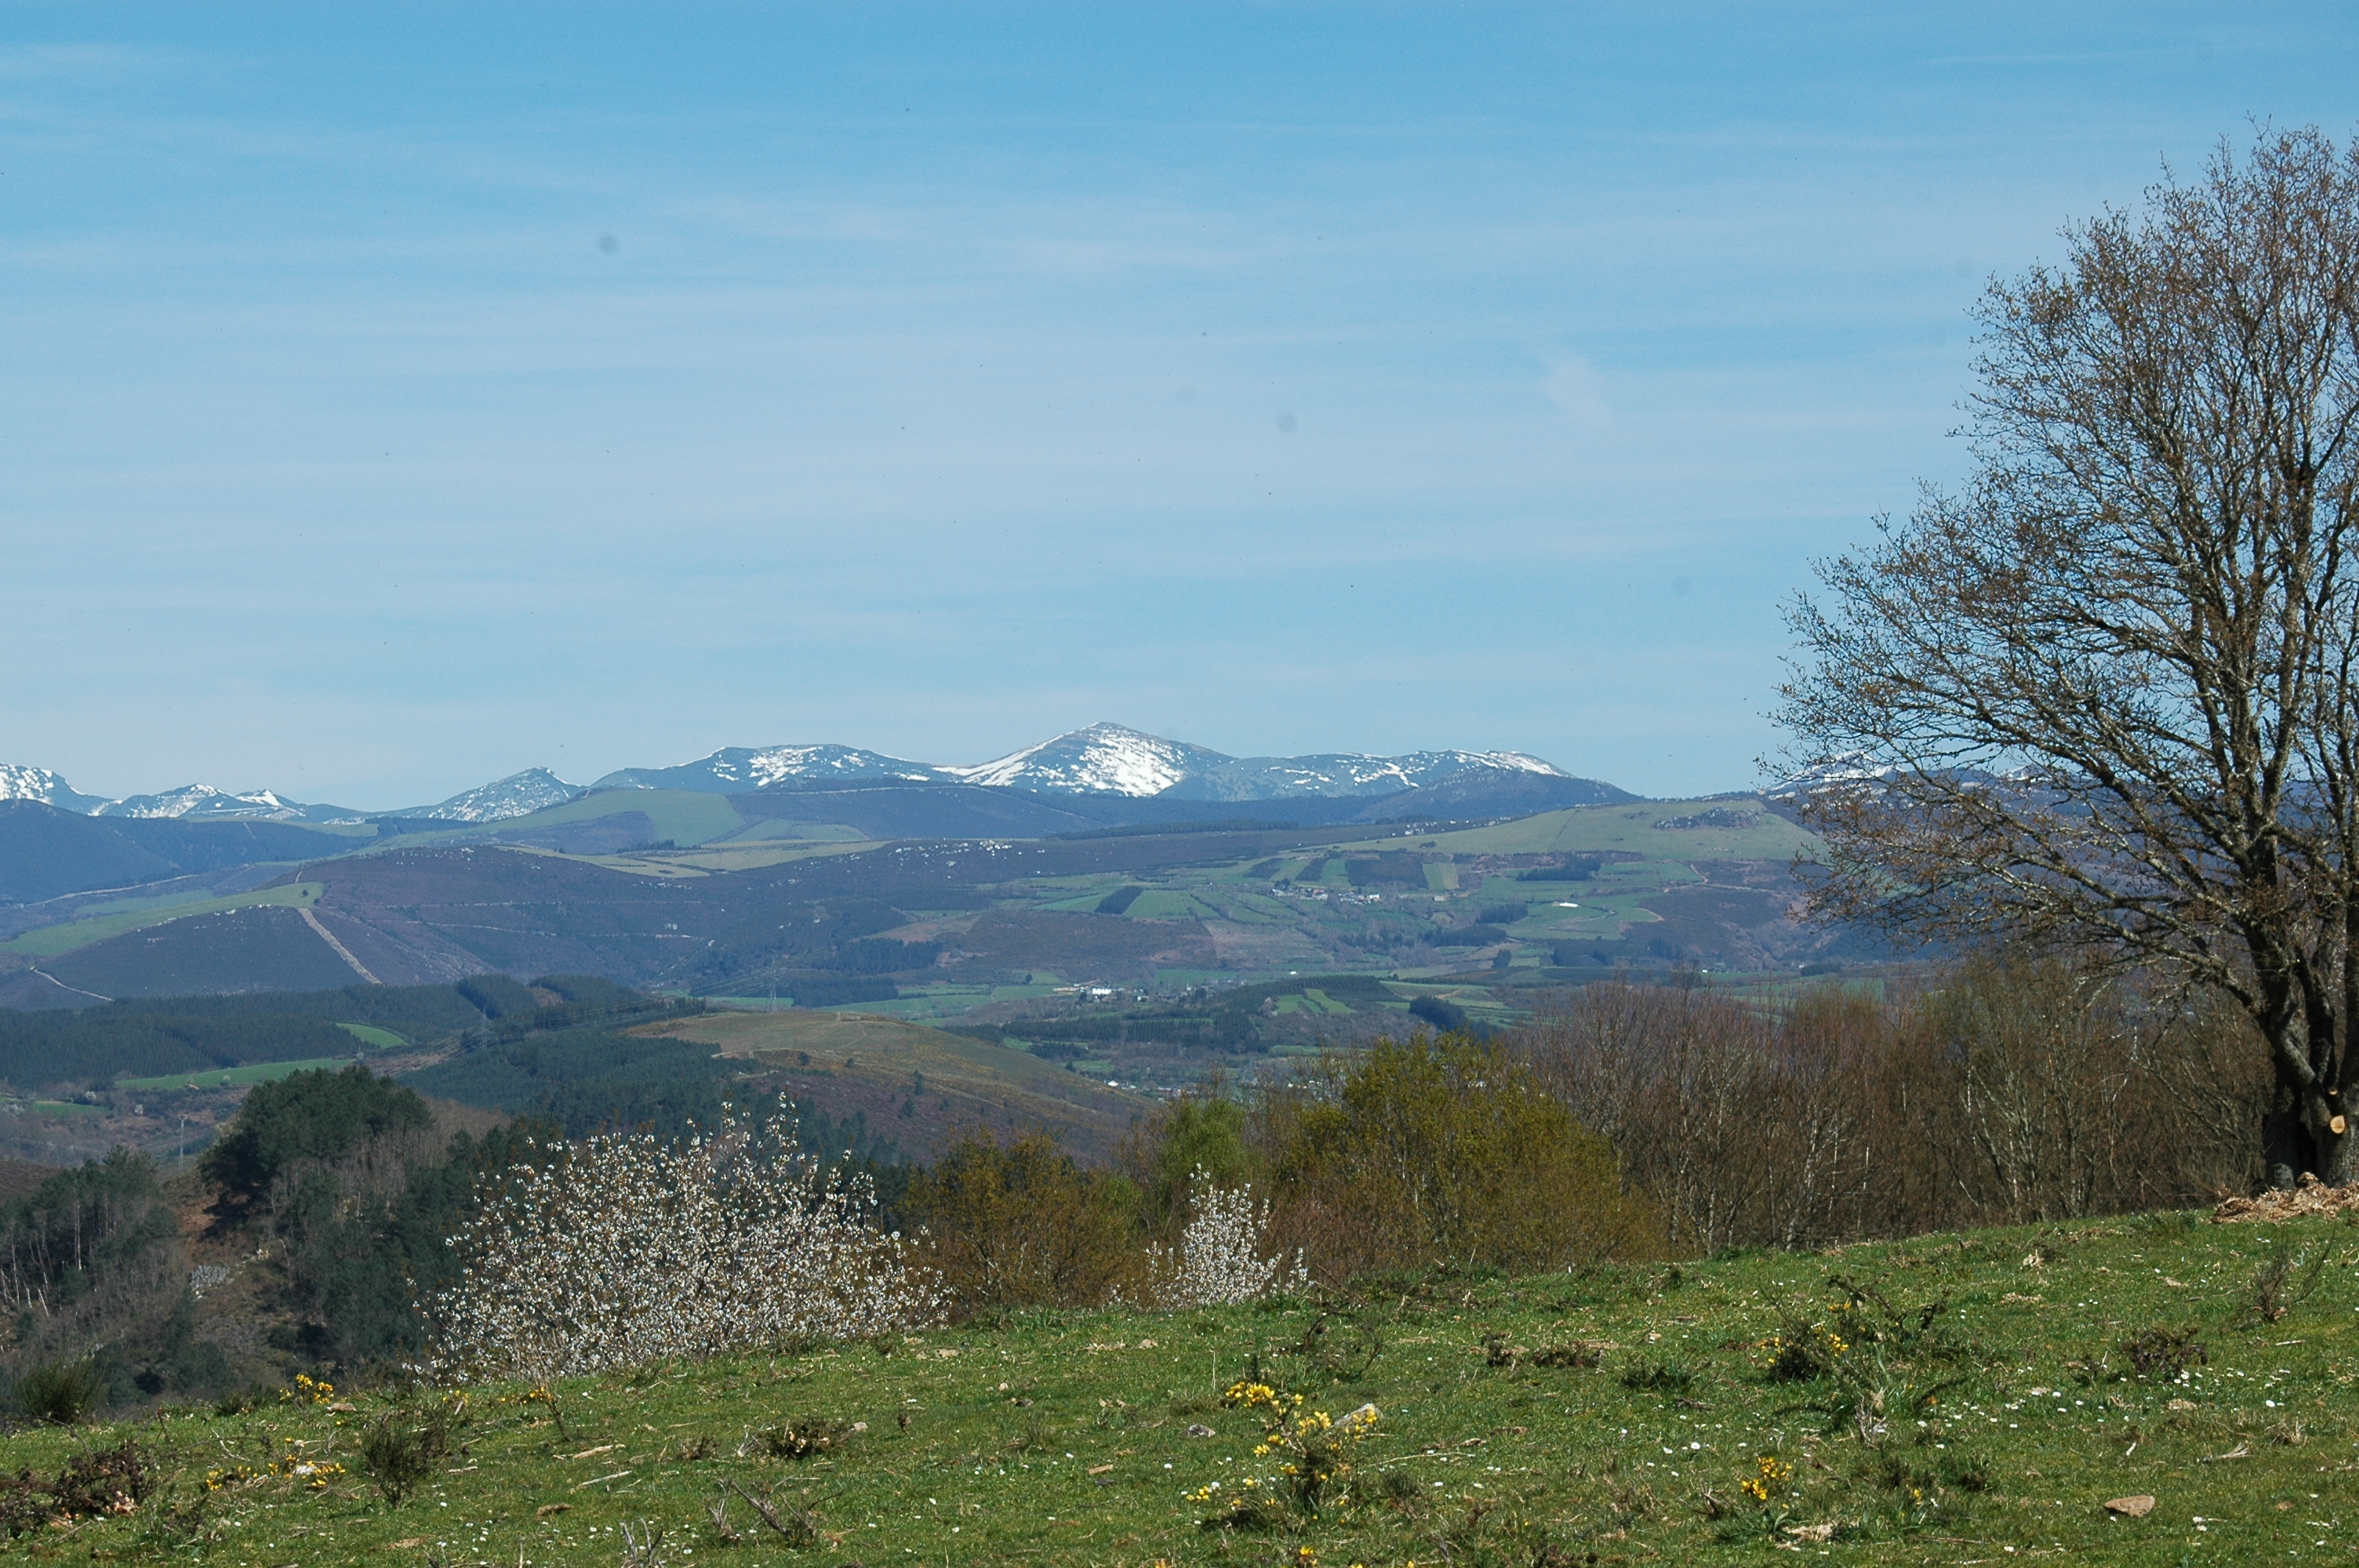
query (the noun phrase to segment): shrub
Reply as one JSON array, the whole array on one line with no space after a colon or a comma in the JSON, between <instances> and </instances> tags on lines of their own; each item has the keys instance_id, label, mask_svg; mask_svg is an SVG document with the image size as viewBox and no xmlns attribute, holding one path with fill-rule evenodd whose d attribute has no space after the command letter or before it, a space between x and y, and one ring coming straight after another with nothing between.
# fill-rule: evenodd
<instances>
[{"instance_id":1,"label":"shrub","mask_svg":"<svg viewBox=\"0 0 2359 1568\"><path fill-rule=\"evenodd\" d=\"M1658 1234L1649 1205L1622 1193L1612 1146L1582 1127L1497 1043L1422 1038L1404 1044L1383 1040L1353 1058L1328 1057L1302 1082L1273 1090L1262 1100L1259 1133L1273 1152L1274 1230L1283 1243L1305 1247L1313 1275L1335 1280L1377 1270L1445 1267L1537 1271L1649 1254Z\"/></svg>"},{"instance_id":2,"label":"shrub","mask_svg":"<svg viewBox=\"0 0 2359 1568\"><path fill-rule=\"evenodd\" d=\"M388 1411L366 1428L360 1442L363 1466L389 1505L397 1506L431 1478L457 1448L457 1432L462 1418L462 1408L457 1401L447 1400L420 1407L402 1406Z\"/></svg>"},{"instance_id":3,"label":"shrub","mask_svg":"<svg viewBox=\"0 0 2359 1568\"><path fill-rule=\"evenodd\" d=\"M2193 1329L2169 1330L2157 1327L2146 1329L2124 1342L2120 1349L2138 1377L2177 1380L2194 1365L2208 1365L2208 1352Z\"/></svg>"},{"instance_id":4,"label":"shrub","mask_svg":"<svg viewBox=\"0 0 2359 1568\"><path fill-rule=\"evenodd\" d=\"M29 1419L58 1424L72 1424L106 1398L106 1379L94 1358L87 1357L32 1368L19 1379L16 1390L18 1406Z\"/></svg>"},{"instance_id":5,"label":"shrub","mask_svg":"<svg viewBox=\"0 0 2359 1568\"><path fill-rule=\"evenodd\" d=\"M1658 1360L1648 1357L1638 1357L1624 1368L1617 1378L1624 1387L1634 1391L1651 1391L1684 1396L1693 1385L1696 1375L1692 1368L1675 1360Z\"/></svg>"},{"instance_id":6,"label":"shrub","mask_svg":"<svg viewBox=\"0 0 2359 1568\"><path fill-rule=\"evenodd\" d=\"M1136 1239L1136 1191L1125 1179L1107 1173L1083 1171L1045 1134L1030 1134L1002 1147L986 1129L977 1128L952 1144L932 1169L913 1175L905 1201L913 1222L922 1226L926 1260L940 1271L952 1297L966 1313L1053 1305L1099 1305L1136 1284L1141 1260Z\"/></svg>"},{"instance_id":7,"label":"shrub","mask_svg":"<svg viewBox=\"0 0 2359 1568\"><path fill-rule=\"evenodd\" d=\"M1301 1395L1281 1393L1266 1384L1241 1380L1223 1391L1224 1404L1258 1413L1266 1431L1254 1457L1276 1460L1274 1476L1234 1477L1230 1486L1215 1481L1189 1495L1190 1502L1218 1504L1220 1511L1200 1521L1207 1529L1256 1530L1279 1528L1290 1508L1314 1519L1352 1472L1351 1450L1375 1429L1380 1412L1370 1403L1339 1419L1315 1409L1305 1412Z\"/></svg>"},{"instance_id":8,"label":"shrub","mask_svg":"<svg viewBox=\"0 0 2359 1568\"><path fill-rule=\"evenodd\" d=\"M1136 1126L1125 1141L1118 1156L1118 1166L1138 1189L1141 1220L1150 1235L1168 1241L1188 1217L1191 1194L1207 1179L1224 1189L1247 1185L1256 1174L1256 1163L1246 1141L1247 1119L1244 1107L1219 1093L1217 1082L1211 1092L1170 1100ZM1055 1048L1044 1042L1034 1054L1052 1057Z\"/></svg>"},{"instance_id":9,"label":"shrub","mask_svg":"<svg viewBox=\"0 0 2359 1568\"><path fill-rule=\"evenodd\" d=\"M2280 1243L2256 1270L2245 1293L2241 1320L2247 1325L2269 1325L2277 1323L2317 1290L2328 1260L2322 1248L2307 1271L2299 1271L2292 1249Z\"/></svg>"},{"instance_id":10,"label":"shrub","mask_svg":"<svg viewBox=\"0 0 2359 1568\"><path fill-rule=\"evenodd\" d=\"M852 1424L837 1418L812 1417L791 1420L778 1426L764 1430L759 1435L762 1449L769 1457L797 1460L830 1452L847 1440Z\"/></svg>"},{"instance_id":11,"label":"shrub","mask_svg":"<svg viewBox=\"0 0 2359 1568\"><path fill-rule=\"evenodd\" d=\"M83 1451L73 1455L53 1482L43 1483L26 1471L14 1477L0 1477L0 1536L11 1537L33 1533L56 1523L88 1518L132 1515L154 1490L154 1476L146 1456L134 1441L126 1439L114 1447Z\"/></svg>"},{"instance_id":12,"label":"shrub","mask_svg":"<svg viewBox=\"0 0 2359 1568\"><path fill-rule=\"evenodd\" d=\"M870 1337L936 1322L942 1303L938 1281L916 1266L902 1238L872 1227L873 1191L861 1178L842 1178L798 1147L791 1126L778 1119L757 1131L729 1115L712 1130L667 1144L648 1135L608 1135L549 1148L550 1159L516 1166L453 1243L465 1266L457 1284L437 1298L441 1366L544 1379L801 1339Z\"/></svg>"},{"instance_id":13,"label":"shrub","mask_svg":"<svg viewBox=\"0 0 2359 1568\"><path fill-rule=\"evenodd\" d=\"M1176 1250L1150 1245L1147 1260L1150 1300L1169 1310L1251 1302L1303 1289L1308 1281L1299 1249L1290 1260L1281 1252L1271 1252L1267 1239L1270 1211L1267 1202L1256 1203L1250 1185L1226 1189L1214 1184L1208 1172L1197 1170L1192 1211Z\"/></svg>"}]
</instances>

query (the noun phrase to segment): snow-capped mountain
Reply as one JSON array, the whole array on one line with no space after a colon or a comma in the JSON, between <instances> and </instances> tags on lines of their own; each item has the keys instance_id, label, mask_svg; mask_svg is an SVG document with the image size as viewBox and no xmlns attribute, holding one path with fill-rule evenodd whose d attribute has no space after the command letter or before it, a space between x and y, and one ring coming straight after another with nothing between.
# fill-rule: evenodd
<instances>
[{"instance_id":1,"label":"snow-capped mountain","mask_svg":"<svg viewBox=\"0 0 2359 1568\"><path fill-rule=\"evenodd\" d=\"M685 790L707 793L736 794L784 784L880 780L937 782L948 776L945 770L851 747L821 744L724 749L690 762L665 768L637 768L616 771L597 780L592 789L636 788Z\"/></svg>"},{"instance_id":2,"label":"snow-capped mountain","mask_svg":"<svg viewBox=\"0 0 2359 1568\"><path fill-rule=\"evenodd\" d=\"M31 800L75 813L92 814L107 803L101 797L84 795L71 789L60 776L47 769L18 764L0 763L0 800Z\"/></svg>"},{"instance_id":3,"label":"snow-capped mountain","mask_svg":"<svg viewBox=\"0 0 2359 1568\"><path fill-rule=\"evenodd\" d=\"M158 794L134 795L99 805L90 816L186 820L232 819L311 823L361 821L363 814L346 807L294 802L266 789L240 794L198 783Z\"/></svg>"},{"instance_id":4,"label":"snow-capped mountain","mask_svg":"<svg viewBox=\"0 0 2359 1568\"><path fill-rule=\"evenodd\" d=\"M397 816L472 823L501 821L567 803L588 793L587 788L568 784L548 770L537 766L460 794L433 806L408 809L390 814Z\"/></svg>"},{"instance_id":5,"label":"snow-capped mountain","mask_svg":"<svg viewBox=\"0 0 2359 1568\"><path fill-rule=\"evenodd\" d=\"M1183 742L1171 741L1111 723L1098 723L1070 732L983 764L946 767L940 772L962 782L1042 793L1159 795L1204 770L1233 761L1221 753Z\"/></svg>"},{"instance_id":6,"label":"snow-capped mountain","mask_svg":"<svg viewBox=\"0 0 2359 1568\"><path fill-rule=\"evenodd\" d=\"M1288 757L1239 758L1111 723L1097 723L979 764L927 764L835 745L732 748L677 767L625 769L600 779L593 788L666 788L734 794L763 788L880 780L965 784L1055 795L1102 795L1224 802L1317 798L1375 798L1406 792L1521 779L1585 785L1543 760L1521 752L1440 751L1389 757L1353 753ZM1582 799L1629 798L1608 785L1592 785Z\"/></svg>"},{"instance_id":7,"label":"snow-capped mountain","mask_svg":"<svg viewBox=\"0 0 2359 1568\"><path fill-rule=\"evenodd\" d=\"M1116 724L1100 722L986 763L940 770L966 782L1050 794L1100 793L1234 802L1297 798L1378 796L1434 785L1467 775L1531 774L1561 780L1570 776L1540 759L1518 752L1426 752L1394 757L1351 753L1291 757L1235 758L1200 746L1157 738Z\"/></svg>"},{"instance_id":8,"label":"snow-capped mountain","mask_svg":"<svg viewBox=\"0 0 2359 1568\"><path fill-rule=\"evenodd\" d=\"M1174 798L1229 800L1375 796L1423 788L1472 775L1528 774L1559 779L1571 777L1551 764L1525 753L1507 752L1473 752L1452 750L1386 757L1350 753L1287 758L1224 759L1186 778L1166 792Z\"/></svg>"},{"instance_id":9,"label":"snow-capped mountain","mask_svg":"<svg viewBox=\"0 0 2359 1568\"><path fill-rule=\"evenodd\" d=\"M49 769L0 762L0 800L28 799L82 815L160 819L234 819L313 823L359 821L362 814L344 807L293 802L267 789L238 794L200 783L157 794L114 799L80 794Z\"/></svg>"},{"instance_id":10,"label":"snow-capped mountain","mask_svg":"<svg viewBox=\"0 0 2359 1568\"><path fill-rule=\"evenodd\" d=\"M267 789L236 793L201 784L113 800L82 795L48 769L0 763L0 801L26 798L84 815L156 819L351 823L386 816L479 826L522 817L604 789L660 789L734 795L766 789L891 783L988 786L1043 795L1103 795L1229 803L1292 800L1377 800L1415 791L1432 791L1431 806L1531 809L1632 798L1613 786L1571 777L1543 760L1521 752L1440 751L1389 757L1356 753L1241 758L1110 723L1098 722L979 764L931 764L838 744L726 748L688 763L611 772L585 789L537 766L424 806L378 813L294 801Z\"/></svg>"}]
</instances>

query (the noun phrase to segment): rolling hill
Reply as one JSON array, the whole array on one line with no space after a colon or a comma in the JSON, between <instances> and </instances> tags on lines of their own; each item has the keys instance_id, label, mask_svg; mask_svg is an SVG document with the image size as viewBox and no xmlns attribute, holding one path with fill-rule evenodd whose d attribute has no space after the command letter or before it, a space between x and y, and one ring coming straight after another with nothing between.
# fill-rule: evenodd
<instances>
[{"instance_id":1,"label":"rolling hill","mask_svg":"<svg viewBox=\"0 0 2359 1568\"><path fill-rule=\"evenodd\" d=\"M506 823L361 841L362 850L286 869L273 884L206 905L93 910L0 944L0 961L19 961L70 988L103 996L321 985L359 973L389 983L431 983L481 971L588 973L696 994L905 1005L947 1018L978 1004L967 1000L1049 974L1061 983L1149 988L1251 983L1289 972L1379 974L1411 979L1478 977L1486 989L1566 983L1616 967L1690 966L1763 972L1874 955L1854 938L1795 924L1793 862L1811 853L1810 837L1756 798L1581 806L1458 827L1188 823L975 839L893 837L888 806L945 790L1052 810L1093 797L1028 797L983 785L886 784L817 793L829 817L873 816L809 840L798 818L758 816L802 792L607 791Z\"/></svg>"}]
</instances>

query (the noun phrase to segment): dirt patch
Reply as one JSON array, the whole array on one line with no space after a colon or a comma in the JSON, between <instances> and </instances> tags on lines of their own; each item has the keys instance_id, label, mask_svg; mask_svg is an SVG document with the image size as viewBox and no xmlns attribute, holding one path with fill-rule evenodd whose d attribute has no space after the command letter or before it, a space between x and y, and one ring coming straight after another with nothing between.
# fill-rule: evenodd
<instances>
[{"instance_id":1,"label":"dirt patch","mask_svg":"<svg viewBox=\"0 0 2359 1568\"><path fill-rule=\"evenodd\" d=\"M2276 1223L2304 1217L2325 1217L2359 1209L2359 1184L2343 1187L2328 1186L2312 1174L2303 1173L2293 1189L2275 1190L2252 1197L2232 1197L2216 1206L2212 1217L2213 1223Z\"/></svg>"}]
</instances>

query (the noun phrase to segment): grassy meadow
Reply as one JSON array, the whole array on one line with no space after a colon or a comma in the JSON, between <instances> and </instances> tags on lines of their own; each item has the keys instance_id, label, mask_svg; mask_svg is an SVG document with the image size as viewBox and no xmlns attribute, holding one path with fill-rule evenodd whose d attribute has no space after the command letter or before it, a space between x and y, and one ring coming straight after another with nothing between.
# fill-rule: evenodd
<instances>
[{"instance_id":1,"label":"grassy meadow","mask_svg":"<svg viewBox=\"0 0 2359 1568\"><path fill-rule=\"evenodd\" d=\"M316 906L324 889L321 883L307 881L268 886L247 892L215 898L144 902L124 901L133 905L53 925L36 928L0 944L0 953L34 959L55 957L115 936L192 916L260 906L308 908Z\"/></svg>"},{"instance_id":2,"label":"grassy meadow","mask_svg":"<svg viewBox=\"0 0 2359 1568\"><path fill-rule=\"evenodd\" d=\"M2350 1389L2359 1379L2359 1234L2337 1219L2217 1227L2194 1215L2160 1215L1533 1278L1397 1281L1352 1295L1206 1311L1035 1314L881 1343L674 1365L534 1390L498 1383L467 1388L454 1446L397 1507L371 1482L362 1453L372 1428L411 1431L451 1390L317 1393L78 1428L23 1428L7 1436L7 1467L51 1476L77 1455L134 1442L159 1484L136 1512L36 1527L4 1548L16 1561L455 1564L860 1563L1537 1564L1757 1560L1777 1546L1837 1563L2250 1563L2350 1557L2340 1521L2359 1501ZM1317 1503L1234 1509L1230 1499L1286 1488L1285 1454L1340 1465ZM1260 1455L1274 1398L1295 1433L1313 1412L1364 1427ZM1269 1390L1245 1406L1222 1395L1242 1380ZM2255 1287L2275 1259L2288 1265L2273 1292ZM2108 1512L2108 1500L2147 1498L2148 1513Z\"/></svg>"}]
</instances>

